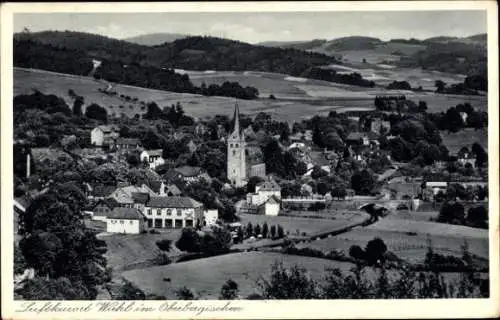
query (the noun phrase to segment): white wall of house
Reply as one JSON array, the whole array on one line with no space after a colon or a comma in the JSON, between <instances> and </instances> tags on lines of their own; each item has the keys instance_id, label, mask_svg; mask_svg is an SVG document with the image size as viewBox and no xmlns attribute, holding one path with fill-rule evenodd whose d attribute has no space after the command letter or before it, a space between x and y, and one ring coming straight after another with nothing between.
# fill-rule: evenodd
<instances>
[{"instance_id":1,"label":"white wall of house","mask_svg":"<svg viewBox=\"0 0 500 320\"><path fill-rule=\"evenodd\" d=\"M262 190L261 191L259 187L256 187L256 193L251 194L247 194L247 203L251 205L260 205L267 201L270 197L274 195L275 196L279 199L281 199L281 191L278 190L274 191Z\"/></svg>"},{"instance_id":2,"label":"white wall of house","mask_svg":"<svg viewBox=\"0 0 500 320\"><path fill-rule=\"evenodd\" d=\"M265 207L265 215L270 216L278 216L280 209L280 203L268 202L264 205Z\"/></svg>"},{"instance_id":3,"label":"white wall of house","mask_svg":"<svg viewBox=\"0 0 500 320\"><path fill-rule=\"evenodd\" d=\"M91 132L91 144L98 146L102 146L104 139L104 133L100 128L96 127Z\"/></svg>"},{"instance_id":4,"label":"white wall of house","mask_svg":"<svg viewBox=\"0 0 500 320\"><path fill-rule=\"evenodd\" d=\"M145 228L144 224L141 220L137 219L132 220L124 219L106 219L106 224L107 226L106 231L112 233L139 234Z\"/></svg>"},{"instance_id":5,"label":"white wall of house","mask_svg":"<svg viewBox=\"0 0 500 320\"><path fill-rule=\"evenodd\" d=\"M210 210L206 210L203 212L203 216L207 226L215 225L218 218L218 210L216 209L212 209Z\"/></svg>"},{"instance_id":6,"label":"white wall of house","mask_svg":"<svg viewBox=\"0 0 500 320\"><path fill-rule=\"evenodd\" d=\"M146 160L149 165L150 170L151 169L155 169L156 167L161 165L165 163L165 161L161 156L159 157L151 157L147 151L143 151L140 156L141 163L142 162L144 162Z\"/></svg>"},{"instance_id":7,"label":"white wall of house","mask_svg":"<svg viewBox=\"0 0 500 320\"><path fill-rule=\"evenodd\" d=\"M148 220L148 227L173 229L171 228L181 228L191 226L196 226L196 225L202 214L202 208L158 208L150 207L146 206L144 210L144 214Z\"/></svg>"}]
</instances>

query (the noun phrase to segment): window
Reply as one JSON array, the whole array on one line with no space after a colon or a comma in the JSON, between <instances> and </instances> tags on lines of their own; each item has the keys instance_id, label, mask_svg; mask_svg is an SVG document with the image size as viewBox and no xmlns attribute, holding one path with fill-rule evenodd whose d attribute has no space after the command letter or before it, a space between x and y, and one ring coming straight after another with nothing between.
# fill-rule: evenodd
<instances>
[{"instance_id":1,"label":"window","mask_svg":"<svg viewBox=\"0 0 500 320\"><path fill-rule=\"evenodd\" d=\"M147 219L147 222L148 228L152 228L153 226L153 219Z\"/></svg>"},{"instance_id":2,"label":"window","mask_svg":"<svg viewBox=\"0 0 500 320\"><path fill-rule=\"evenodd\" d=\"M173 226L172 219L165 219L165 228L167 228L171 229Z\"/></svg>"},{"instance_id":3,"label":"window","mask_svg":"<svg viewBox=\"0 0 500 320\"><path fill-rule=\"evenodd\" d=\"M124 221L122 220L120 220L120 224L124 224Z\"/></svg>"},{"instance_id":4,"label":"window","mask_svg":"<svg viewBox=\"0 0 500 320\"><path fill-rule=\"evenodd\" d=\"M130 220L130 224L133 224L133 222L134 221Z\"/></svg>"},{"instance_id":5,"label":"window","mask_svg":"<svg viewBox=\"0 0 500 320\"><path fill-rule=\"evenodd\" d=\"M233 144L230 144L230 148L233 148Z\"/></svg>"},{"instance_id":6,"label":"window","mask_svg":"<svg viewBox=\"0 0 500 320\"><path fill-rule=\"evenodd\" d=\"M152 215L152 209L148 209L148 215Z\"/></svg>"},{"instance_id":7,"label":"window","mask_svg":"<svg viewBox=\"0 0 500 320\"><path fill-rule=\"evenodd\" d=\"M235 147L238 148L239 146L239 144L236 144Z\"/></svg>"},{"instance_id":8,"label":"window","mask_svg":"<svg viewBox=\"0 0 500 320\"><path fill-rule=\"evenodd\" d=\"M161 214L161 209L157 209L157 216L160 216Z\"/></svg>"},{"instance_id":9,"label":"window","mask_svg":"<svg viewBox=\"0 0 500 320\"><path fill-rule=\"evenodd\" d=\"M162 219L155 219L154 222L154 227L157 228L162 228Z\"/></svg>"},{"instance_id":10,"label":"window","mask_svg":"<svg viewBox=\"0 0 500 320\"><path fill-rule=\"evenodd\" d=\"M236 156L236 150L233 150L233 156Z\"/></svg>"},{"instance_id":11,"label":"window","mask_svg":"<svg viewBox=\"0 0 500 320\"><path fill-rule=\"evenodd\" d=\"M182 219L175 219L175 228L178 229L182 228Z\"/></svg>"},{"instance_id":12,"label":"window","mask_svg":"<svg viewBox=\"0 0 500 320\"><path fill-rule=\"evenodd\" d=\"M177 209L177 216L182 216L182 212L181 209Z\"/></svg>"},{"instance_id":13,"label":"window","mask_svg":"<svg viewBox=\"0 0 500 320\"><path fill-rule=\"evenodd\" d=\"M185 220L185 223L186 227L192 227L193 225L193 220L189 219Z\"/></svg>"},{"instance_id":14,"label":"window","mask_svg":"<svg viewBox=\"0 0 500 320\"><path fill-rule=\"evenodd\" d=\"M169 217L172 213L172 210L171 209L167 209L167 214Z\"/></svg>"}]
</instances>

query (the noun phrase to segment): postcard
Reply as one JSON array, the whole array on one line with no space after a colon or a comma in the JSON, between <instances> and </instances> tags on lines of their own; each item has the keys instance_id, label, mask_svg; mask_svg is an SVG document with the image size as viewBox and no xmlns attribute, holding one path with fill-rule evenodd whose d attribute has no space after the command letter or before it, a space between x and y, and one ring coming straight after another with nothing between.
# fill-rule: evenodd
<instances>
[{"instance_id":1,"label":"postcard","mask_svg":"<svg viewBox=\"0 0 500 320\"><path fill-rule=\"evenodd\" d=\"M496 1L284 2L57 3L3 4L1 8L2 254L2 318L13 319L180 319L462 318L500 316L499 271L498 19Z\"/></svg>"}]
</instances>

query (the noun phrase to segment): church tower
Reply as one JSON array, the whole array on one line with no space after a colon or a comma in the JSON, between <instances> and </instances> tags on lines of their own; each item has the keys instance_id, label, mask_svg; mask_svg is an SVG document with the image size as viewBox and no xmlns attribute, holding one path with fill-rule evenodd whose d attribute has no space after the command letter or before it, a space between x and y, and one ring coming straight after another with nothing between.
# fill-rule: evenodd
<instances>
[{"instance_id":1,"label":"church tower","mask_svg":"<svg viewBox=\"0 0 500 320\"><path fill-rule=\"evenodd\" d=\"M227 176L232 185L239 187L246 185L246 170L245 147L246 144L244 135L240 127L239 120L239 108L236 104L234 113L233 126L227 140Z\"/></svg>"}]
</instances>

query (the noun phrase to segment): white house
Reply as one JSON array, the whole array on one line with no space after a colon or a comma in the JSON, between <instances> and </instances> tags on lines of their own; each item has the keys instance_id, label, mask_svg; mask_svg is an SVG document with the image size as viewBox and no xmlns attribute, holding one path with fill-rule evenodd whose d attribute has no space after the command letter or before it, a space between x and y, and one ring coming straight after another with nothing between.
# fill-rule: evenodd
<instances>
[{"instance_id":1,"label":"white house","mask_svg":"<svg viewBox=\"0 0 500 320\"><path fill-rule=\"evenodd\" d=\"M117 126L111 125L102 125L94 128L91 132L91 144L97 146L103 146L105 141L108 141L112 139L115 139L119 137L119 129Z\"/></svg>"},{"instance_id":2,"label":"white house","mask_svg":"<svg viewBox=\"0 0 500 320\"><path fill-rule=\"evenodd\" d=\"M146 218L141 211L135 208L116 207L110 212L108 214L106 218L106 231L112 233L140 234L139 233L146 229Z\"/></svg>"},{"instance_id":3,"label":"white house","mask_svg":"<svg viewBox=\"0 0 500 320\"><path fill-rule=\"evenodd\" d=\"M145 150L141 153L140 158L141 162L147 162L149 165L150 169L155 169L156 167L165 163L165 161L162 156L162 152L161 148L156 150Z\"/></svg>"},{"instance_id":4,"label":"white house","mask_svg":"<svg viewBox=\"0 0 500 320\"><path fill-rule=\"evenodd\" d=\"M448 184L447 182L426 182L424 187L432 190L434 195L436 195L441 191L445 192L447 188Z\"/></svg>"},{"instance_id":5,"label":"white house","mask_svg":"<svg viewBox=\"0 0 500 320\"><path fill-rule=\"evenodd\" d=\"M280 201L277 197L273 195L264 203L260 206L260 209L263 214L267 216L276 216L279 214L280 208Z\"/></svg>"},{"instance_id":6,"label":"white house","mask_svg":"<svg viewBox=\"0 0 500 320\"><path fill-rule=\"evenodd\" d=\"M281 199L281 188L274 180L270 179L270 180L265 181L255 187L255 193L251 193L247 194L247 204L252 205L258 206L262 204L267 201L270 197L275 196L278 200Z\"/></svg>"},{"instance_id":7,"label":"white house","mask_svg":"<svg viewBox=\"0 0 500 320\"><path fill-rule=\"evenodd\" d=\"M203 211L204 225L209 226L215 225L217 220L218 220L218 209L208 209L210 210L205 210Z\"/></svg>"},{"instance_id":8,"label":"white house","mask_svg":"<svg viewBox=\"0 0 500 320\"><path fill-rule=\"evenodd\" d=\"M154 196L156 197L151 197L145 206L144 213L147 219L148 227L151 228L162 228L173 229L196 226L198 222L201 223L203 218L203 205L193 199L188 197L172 196Z\"/></svg>"}]
</instances>

